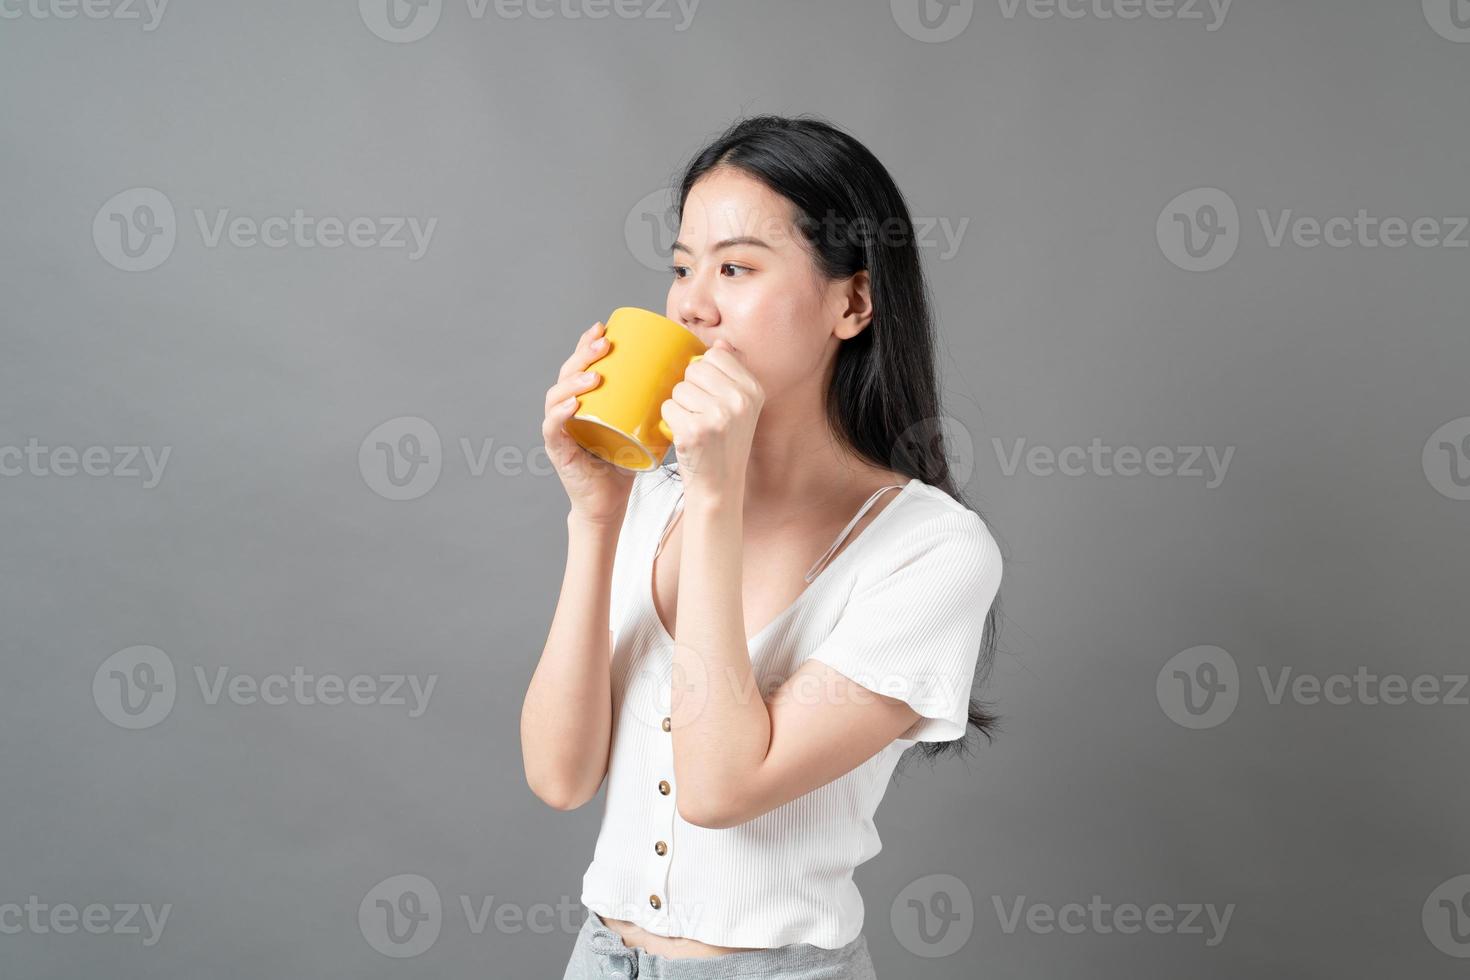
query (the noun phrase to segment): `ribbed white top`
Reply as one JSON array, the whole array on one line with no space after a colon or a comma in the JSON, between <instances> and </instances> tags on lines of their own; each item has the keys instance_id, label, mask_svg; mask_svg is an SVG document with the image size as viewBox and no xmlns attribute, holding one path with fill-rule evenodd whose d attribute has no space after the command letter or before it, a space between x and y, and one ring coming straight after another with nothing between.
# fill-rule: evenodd
<instances>
[{"instance_id":1,"label":"ribbed white top","mask_svg":"<svg viewBox=\"0 0 1470 980\"><path fill-rule=\"evenodd\" d=\"M611 598L613 726L605 811L591 864L584 875L581 902L600 915L632 921L656 935L685 937L716 945L769 948L802 942L833 950L855 940L861 931L865 909L852 872L882 849L873 819L900 755L917 741L947 741L963 736L986 615L1000 586L1002 564L999 551L983 520L938 488L913 479L821 570L793 603L749 641L752 670L760 690L770 690L808 659L818 659L870 690L905 701L923 716L899 738L852 772L737 827L710 830L686 822L678 814L671 734L661 726L670 709L671 639L653 609L651 560L683 494L670 464L636 476L616 552ZM660 780L673 787L669 795L658 792Z\"/></svg>"}]
</instances>

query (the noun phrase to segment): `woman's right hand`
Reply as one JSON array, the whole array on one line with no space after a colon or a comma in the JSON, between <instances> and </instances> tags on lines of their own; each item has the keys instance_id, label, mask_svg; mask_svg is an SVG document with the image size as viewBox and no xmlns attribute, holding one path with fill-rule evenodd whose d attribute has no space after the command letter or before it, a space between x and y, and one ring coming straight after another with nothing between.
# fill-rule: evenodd
<instances>
[{"instance_id":1,"label":"woman's right hand","mask_svg":"<svg viewBox=\"0 0 1470 980\"><path fill-rule=\"evenodd\" d=\"M588 366L608 353L608 342L604 336L605 326L600 320L582 334L573 353L561 366L557 382L547 390L543 434L548 455L570 500L572 511L588 521L604 523L621 522L636 474L612 465L582 448L563 427L578 410L577 396L594 388L602 379L594 372L583 375Z\"/></svg>"}]
</instances>

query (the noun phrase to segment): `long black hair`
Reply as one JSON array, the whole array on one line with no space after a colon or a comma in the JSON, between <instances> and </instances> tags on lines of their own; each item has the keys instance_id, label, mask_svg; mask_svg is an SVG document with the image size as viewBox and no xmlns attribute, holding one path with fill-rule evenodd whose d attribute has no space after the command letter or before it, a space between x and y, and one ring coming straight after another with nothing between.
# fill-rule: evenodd
<instances>
[{"instance_id":1,"label":"long black hair","mask_svg":"<svg viewBox=\"0 0 1470 980\"><path fill-rule=\"evenodd\" d=\"M868 327L840 344L826 400L827 421L835 437L860 458L942 489L976 514L953 481L943 439L930 299L913 233L909 208L890 174L869 149L852 136L810 113L795 117L761 115L738 120L694 155L677 179L676 218L681 222L689 193L697 181L715 169L733 169L754 178L795 205L796 223L823 277L837 281L867 270L874 314ZM973 746L972 729L993 741L999 718L971 692L965 736L946 743L920 742L915 746L931 761L950 754L963 755ZM986 617L974 685L984 685L994 664L999 604L998 594Z\"/></svg>"}]
</instances>

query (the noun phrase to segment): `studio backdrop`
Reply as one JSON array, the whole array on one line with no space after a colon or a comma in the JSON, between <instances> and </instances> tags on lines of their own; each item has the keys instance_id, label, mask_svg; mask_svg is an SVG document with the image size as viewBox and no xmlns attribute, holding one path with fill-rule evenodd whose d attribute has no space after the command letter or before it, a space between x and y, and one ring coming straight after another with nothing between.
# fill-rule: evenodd
<instances>
[{"instance_id":1,"label":"studio backdrop","mask_svg":"<svg viewBox=\"0 0 1470 980\"><path fill-rule=\"evenodd\" d=\"M1470 579L1470 195L1470 3L1421 0L411 0L228 3L211 0L0 0L0 564L0 978L558 978L580 927L579 895L605 799L556 812L527 789L519 746L519 709L554 611L565 557L567 500L541 446L542 397L580 332L621 305L664 310L672 239L670 182L693 151L742 115L811 113L851 132L884 161L907 198L937 316L945 446L956 480L1005 550L998 656L982 695L1002 718L999 736L964 759L904 765L877 815L883 850L857 872L873 959L882 978L1461 977L1470 961L1468 586Z\"/></svg>"}]
</instances>

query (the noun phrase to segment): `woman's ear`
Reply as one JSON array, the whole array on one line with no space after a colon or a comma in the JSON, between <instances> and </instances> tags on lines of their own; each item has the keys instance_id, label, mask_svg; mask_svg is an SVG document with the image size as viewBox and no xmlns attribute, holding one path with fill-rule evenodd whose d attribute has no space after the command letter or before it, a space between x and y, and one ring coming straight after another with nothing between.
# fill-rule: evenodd
<instances>
[{"instance_id":1,"label":"woman's ear","mask_svg":"<svg viewBox=\"0 0 1470 980\"><path fill-rule=\"evenodd\" d=\"M853 338L870 324L873 314L870 280L867 270L860 270L849 278L833 285L837 291L836 302L841 311L839 321L833 334L843 340Z\"/></svg>"}]
</instances>

